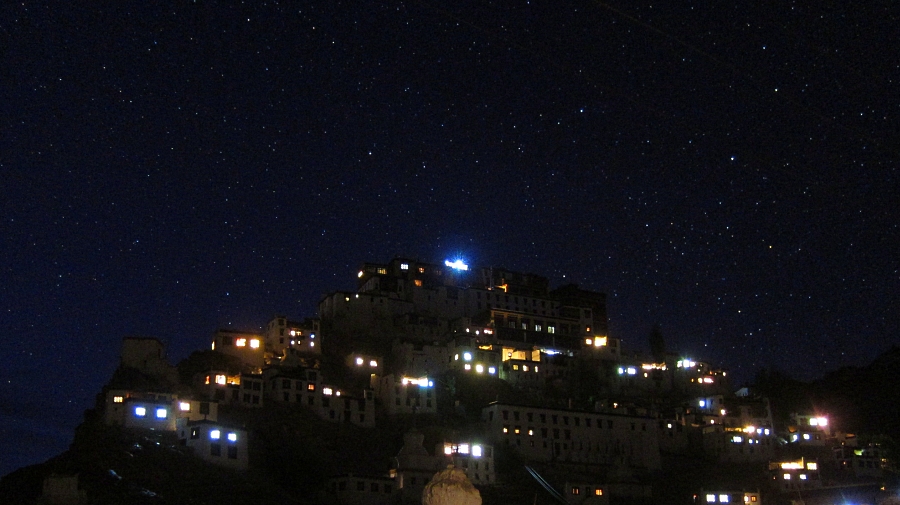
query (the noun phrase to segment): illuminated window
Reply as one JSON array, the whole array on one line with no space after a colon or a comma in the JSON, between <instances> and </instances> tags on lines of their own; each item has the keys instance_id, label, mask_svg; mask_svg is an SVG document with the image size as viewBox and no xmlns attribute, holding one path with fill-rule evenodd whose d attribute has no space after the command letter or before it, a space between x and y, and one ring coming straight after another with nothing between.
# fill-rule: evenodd
<instances>
[{"instance_id":1,"label":"illuminated window","mask_svg":"<svg viewBox=\"0 0 900 505\"><path fill-rule=\"evenodd\" d=\"M364 273L362 270L358 272L358 277L361 278L364 274Z\"/></svg>"},{"instance_id":2,"label":"illuminated window","mask_svg":"<svg viewBox=\"0 0 900 505\"><path fill-rule=\"evenodd\" d=\"M815 462L811 462L807 463L807 470L809 470L813 471L817 470L817 463Z\"/></svg>"},{"instance_id":3,"label":"illuminated window","mask_svg":"<svg viewBox=\"0 0 900 505\"><path fill-rule=\"evenodd\" d=\"M699 400L699 402L698 402L700 407L706 407L706 401L704 400Z\"/></svg>"},{"instance_id":4,"label":"illuminated window","mask_svg":"<svg viewBox=\"0 0 900 505\"><path fill-rule=\"evenodd\" d=\"M362 357L357 357L355 361L356 365L360 366L363 365L364 361Z\"/></svg>"},{"instance_id":5,"label":"illuminated window","mask_svg":"<svg viewBox=\"0 0 900 505\"><path fill-rule=\"evenodd\" d=\"M744 495L744 501L745 503L750 501L750 497L746 495Z\"/></svg>"},{"instance_id":6,"label":"illuminated window","mask_svg":"<svg viewBox=\"0 0 900 505\"><path fill-rule=\"evenodd\" d=\"M237 440L237 434L235 433L228 433L227 438L230 442L236 442Z\"/></svg>"},{"instance_id":7,"label":"illuminated window","mask_svg":"<svg viewBox=\"0 0 900 505\"><path fill-rule=\"evenodd\" d=\"M125 399L121 396L116 396L113 398L113 402L116 403L122 403L124 400Z\"/></svg>"},{"instance_id":8,"label":"illuminated window","mask_svg":"<svg viewBox=\"0 0 900 505\"><path fill-rule=\"evenodd\" d=\"M469 454L469 445L467 444L460 444L458 450L459 454Z\"/></svg>"},{"instance_id":9,"label":"illuminated window","mask_svg":"<svg viewBox=\"0 0 900 505\"><path fill-rule=\"evenodd\" d=\"M727 503L731 500L729 500L729 495L725 494L720 494L719 497L719 502L722 503Z\"/></svg>"},{"instance_id":10,"label":"illuminated window","mask_svg":"<svg viewBox=\"0 0 900 505\"><path fill-rule=\"evenodd\" d=\"M537 366L534 367L534 372L538 372L539 371L539 367Z\"/></svg>"},{"instance_id":11,"label":"illuminated window","mask_svg":"<svg viewBox=\"0 0 900 505\"><path fill-rule=\"evenodd\" d=\"M590 345L592 344L592 340L588 338L589 339L585 339L585 344Z\"/></svg>"},{"instance_id":12,"label":"illuminated window","mask_svg":"<svg viewBox=\"0 0 900 505\"><path fill-rule=\"evenodd\" d=\"M800 474L800 476L799 476L801 480L807 480L807 475L805 474Z\"/></svg>"},{"instance_id":13,"label":"illuminated window","mask_svg":"<svg viewBox=\"0 0 900 505\"><path fill-rule=\"evenodd\" d=\"M422 280L420 279L415 279L414 282L415 286L420 287L422 287Z\"/></svg>"},{"instance_id":14,"label":"illuminated window","mask_svg":"<svg viewBox=\"0 0 900 505\"><path fill-rule=\"evenodd\" d=\"M514 364L512 368L514 369L512 370L519 370L519 366L520 365Z\"/></svg>"},{"instance_id":15,"label":"illuminated window","mask_svg":"<svg viewBox=\"0 0 900 505\"><path fill-rule=\"evenodd\" d=\"M211 430L210 433L210 439L215 440L219 440L221 435L221 434L220 430L215 429L217 430Z\"/></svg>"},{"instance_id":16,"label":"illuminated window","mask_svg":"<svg viewBox=\"0 0 900 505\"><path fill-rule=\"evenodd\" d=\"M595 488L594 495L597 496L602 496L603 494L603 492L601 488L597 488L596 490Z\"/></svg>"},{"instance_id":17,"label":"illuminated window","mask_svg":"<svg viewBox=\"0 0 900 505\"><path fill-rule=\"evenodd\" d=\"M715 495L713 494L708 494L707 493L706 498L707 503L715 503L716 499Z\"/></svg>"},{"instance_id":18,"label":"illuminated window","mask_svg":"<svg viewBox=\"0 0 900 505\"><path fill-rule=\"evenodd\" d=\"M216 374L215 379L216 384L223 385L227 384L226 383L226 376L224 375L217 375Z\"/></svg>"},{"instance_id":19,"label":"illuminated window","mask_svg":"<svg viewBox=\"0 0 900 505\"><path fill-rule=\"evenodd\" d=\"M471 370L471 365L469 364L465 364L464 367L465 370Z\"/></svg>"},{"instance_id":20,"label":"illuminated window","mask_svg":"<svg viewBox=\"0 0 900 505\"><path fill-rule=\"evenodd\" d=\"M472 356L470 352L465 352L463 355L463 359L466 361L470 361L472 360Z\"/></svg>"},{"instance_id":21,"label":"illuminated window","mask_svg":"<svg viewBox=\"0 0 900 505\"><path fill-rule=\"evenodd\" d=\"M523 365L522 368L523 371L527 372L528 370L528 365Z\"/></svg>"},{"instance_id":22,"label":"illuminated window","mask_svg":"<svg viewBox=\"0 0 900 505\"><path fill-rule=\"evenodd\" d=\"M803 434L803 439L806 440L810 440L810 434L806 433Z\"/></svg>"},{"instance_id":23,"label":"illuminated window","mask_svg":"<svg viewBox=\"0 0 900 505\"><path fill-rule=\"evenodd\" d=\"M479 364L477 364L476 367L476 372L478 373L482 373L484 372L484 368L483 365Z\"/></svg>"},{"instance_id":24,"label":"illuminated window","mask_svg":"<svg viewBox=\"0 0 900 505\"><path fill-rule=\"evenodd\" d=\"M472 445L472 456L475 457L481 457L483 453L482 448L482 447L478 445L474 445L473 447Z\"/></svg>"},{"instance_id":25,"label":"illuminated window","mask_svg":"<svg viewBox=\"0 0 900 505\"><path fill-rule=\"evenodd\" d=\"M260 347L260 343L259 339L251 339L250 343L250 347L253 348L258 348Z\"/></svg>"},{"instance_id":26,"label":"illuminated window","mask_svg":"<svg viewBox=\"0 0 900 505\"><path fill-rule=\"evenodd\" d=\"M372 359L369 363L369 366L372 367L377 367L377 361L373 360Z\"/></svg>"},{"instance_id":27,"label":"illuminated window","mask_svg":"<svg viewBox=\"0 0 900 505\"><path fill-rule=\"evenodd\" d=\"M491 374L496 374L496 368L494 367L489 367L488 371L490 375Z\"/></svg>"},{"instance_id":28,"label":"illuminated window","mask_svg":"<svg viewBox=\"0 0 900 505\"><path fill-rule=\"evenodd\" d=\"M313 383L309 383L307 387L308 391L315 391L315 384Z\"/></svg>"},{"instance_id":29,"label":"illuminated window","mask_svg":"<svg viewBox=\"0 0 900 505\"><path fill-rule=\"evenodd\" d=\"M135 410L135 415L138 417L145 417L146 415L146 408L142 407L136 407Z\"/></svg>"},{"instance_id":30,"label":"illuminated window","mask_svg":"<svg viewBox=\"0 0 900 505\"><path fill-rule=\"evenodd\" d=\"M323 394L326 395L332 395L333 393L333 392L332 388L329 388L327 387L323 389Z\"/></svg>"},{"instance_id":31,"label":"illuminated window","mask_svg":"<svg viewBox=\"0 0 900 505\"><path fill-rule=\"evenodd\" d=\"M791 479L791 475L788 473L784 473L783 475L783 479L785 480L789 480Z\"/></svg>"},{"instance_id":32,"label":"illuminated window","mask_svg":"<svg viewBox=\"0 0 900 505\"><path fill-rule=\"evenodd\" d=\"M451 455L453 451L452 448L453 447L449 444L445 444L444 449L444 453L447 455Z\"/></svg>"},{"instance_id":33,"label":"illuminated window","mask_svg":"<svg viewBox=\"0 0 900 505\"><path fill-rule=\"evenodd\" d=\"M159 419L165 419L167 416L167 410L164 408L157 408L156 413L156 417Z\"/></svg>"},{"instance_id":34,"label":"illuminated window","mask_svg":"<svg viewBox=\"0 0 900 505\"><path fill-rule=\"evenodd\" d=\"M180 410L184 412L189 412L190 410L190 403L188 402L180 402L179 405Z\"/></svg>"},{"instance_id":35,"label":"illuminated window","mask_svg":"<svg viewBox=\"0 0 900 505\"><path fill-rule=\"evenodd\" d=\"M242 347L246 346L247 340L246 338L240 338L236 340L236 344L234 344L238 347Z\"/></svg>"},{"instance_id":36,"label":"illuminated window","mask_svg":"<svg viewBox=\"0 0 900 505\"><path fill-rule=\"evenodd\" d=\"M502 430L504 434L505 433L508 433L509 429L508 426L503 426Z\"/></svg>"},{"instance_id":37,"label":"illuminated window","mask_svg":"<svg viewBox=\"0 0 900 505\"><path fill-rule=\"evenodd\" d=\"M407 270L409 269L409 265L406 263L401 263L400 267L402 271L403 270Z\"/></svg>"},{"instance_id":38,"label":"illuminated window","mask_svg":"<svg viewBox=\"0 0 900 505\"><path fill-rule=\"evenodd\" d=\"M578 495L580 492L580 488L578 487L572 487L572 494L574 495Z\"/></svg>"}]
</instances>

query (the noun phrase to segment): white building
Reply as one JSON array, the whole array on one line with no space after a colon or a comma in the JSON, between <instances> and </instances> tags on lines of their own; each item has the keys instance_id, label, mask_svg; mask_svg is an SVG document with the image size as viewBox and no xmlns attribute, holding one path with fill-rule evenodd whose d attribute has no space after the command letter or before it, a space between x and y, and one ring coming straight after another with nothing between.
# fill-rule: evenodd
<instances>
[{"instance_id":1,"label":"white building","mask_svg":"<svg viewBox=\"0 0 900 505\"><path fill-rule=\"evenodd\" d=\"M482 409L482 420L486 422L489 436L496 444L505 444L515 447L525 460L538 461L557 461L601 465L620 463L635 468L651 470L660 468L660 456L656 420L648 417L534 407L494 403Z\"/></svg>"},{"instance_id":2,"label":"white building","mask_svg":"<svg viewBox=\"0 0 900 505\"><path fill-rule=\"evenodd\" d=\"M248 435L245 430L229 427L210 421L191 421L183 417L178 423L177 427L179 442L183 445L190 447L196 456L208 462L218 465L239 470L243 470L248 467L249 457L248 450L249 442Z\"/></svg>"}]
</instances>

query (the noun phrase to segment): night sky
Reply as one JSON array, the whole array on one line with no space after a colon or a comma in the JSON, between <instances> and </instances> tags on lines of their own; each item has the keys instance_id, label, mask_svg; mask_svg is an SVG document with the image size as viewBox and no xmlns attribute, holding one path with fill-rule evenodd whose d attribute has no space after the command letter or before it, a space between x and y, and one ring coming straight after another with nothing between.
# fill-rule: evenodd
<instances>
[{"instance_id":1,"label":"night sky","mask_svg":"<svg viewBox=\"0 0 900 505\"><path fill-rule=\"evenodd\" d=\"M208 346L216 327L258 329L277 312L296 318L311 317L322 293L355 288L355 272L364 261L386 262L396 255L440 263L447 257L549 276L553 286L571 282L607 293L611 335L643 351L651 326L659 323L669 348L728 368L746 380L761 366L780 368L805 381L844 365L864 365L897 341L900 324L900 207L897 203L900 150L900 10L895 2L663 2L514 0L463 2L98 2L88 11L67 2L44 6L24 0L0 5L0 459L0 475L65 450L75 427L117 365L121 340L125 335L153 336L168 343L171 363Z\"/></svg>"}]
</instances>

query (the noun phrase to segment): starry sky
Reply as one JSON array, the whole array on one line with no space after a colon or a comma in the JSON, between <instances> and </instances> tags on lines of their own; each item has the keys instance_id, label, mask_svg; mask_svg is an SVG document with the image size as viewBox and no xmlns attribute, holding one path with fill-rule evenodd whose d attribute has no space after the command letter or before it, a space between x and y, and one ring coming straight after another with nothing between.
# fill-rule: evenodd
<instances>
[{"instance_id":1,"label":"starry sky","mask_svg":"<svg viewBox=\"0 0 900 505\"><path fill-rule=\"evenodd\" d=\"M864 365L897 341L900 328L900 211L897 203L900 150L900 59L895 47L900 8L885 0L846 5L836 2L621 2L540 0L332 2L96 2L91 9L23 0L0 5L0 437L0 475L64 451L78 422L116 366L122 336L153 336L167 342L172 363L207 345L216 327L260 328L275 312L298 318L313 316L321 294L355 287L355 272L364 261L386 262L396 255L438 262L447 257L545 275L556 285L572 282L607 293L611 334L631 349L646 349L650 327L659 323L669 348L728 368L746 380L760 367L776 367L806 381L844 365Z\"/></svg>"}]
</instances>

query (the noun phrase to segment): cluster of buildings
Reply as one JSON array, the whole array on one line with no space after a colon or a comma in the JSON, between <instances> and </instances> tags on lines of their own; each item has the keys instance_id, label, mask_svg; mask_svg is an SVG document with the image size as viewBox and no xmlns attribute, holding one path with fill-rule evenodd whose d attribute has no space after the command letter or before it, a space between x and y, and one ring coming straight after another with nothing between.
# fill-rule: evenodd
<instances>
[{"instance_id":1,"label":"cluster of buildings","mask_svg":"<svg viewBox=\"0 0 900 505\"><path fill-rule=\"evenodd\" d=\"M450 436L429 452L419 431L408 432L385 475L335 475L322 490L333 502L351 504L418 503L429 477L450 463L464 470L474 485L488 487L503 484L494 464L495 450L513 451L530 466L568 470L569 479L548 486L562 487L558 497L570 503L601 503L617 496L640 498L651 497L652 476L661 469L666 455L684 455L731 463L758 463L778 484L773 488L785 493L833 486L842 474L861 478L878 476L884 463L875 447L855 447L855 437L833 431L823 413L795 414L790 425L776 427L769 402L746 388L733 392L725 369L660 348L647 353L624 349L621 341L608 334L605 295L570 285L551 289L547 277L495 268L471 268L458 260L436 264L395 257L389 263L365 263L357 274L357 290L332 292L319 300L317 317L298 321L275 315L260 332L222 329L214 333L210 348L240 366L203 370L182 391L107 390L103 417L107 424L174 432L180 442L206 461L238 469L249 466L248 447L253 435L219 420L220 407L261 410L278 403L304 409L327 421L372 429L399 416L413 416L425 423L458 413L454 390L440 385L449 376L507 386L522 401L490 403L469 419L468 440ZM174 377L161 343L154 339L125 338L121 364L160 377ZM694 500L708 504L762 501L759 488L700 490Z\"/></svg>"}]
</instances>

